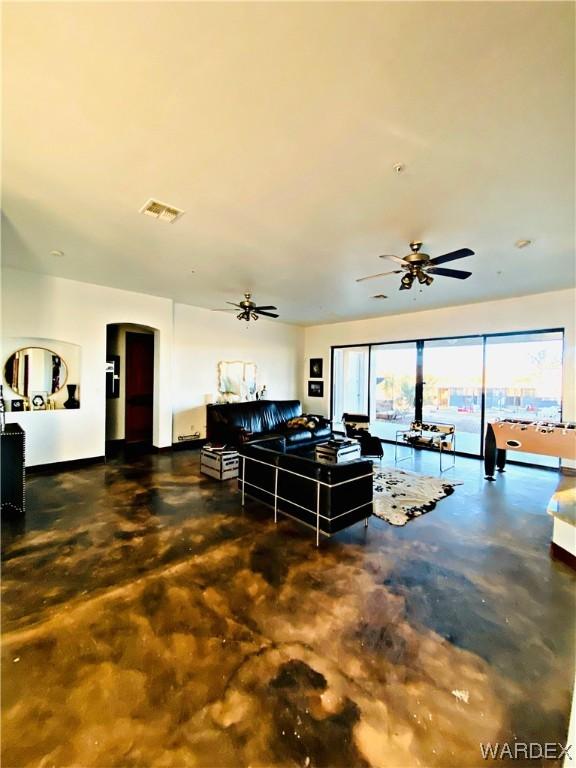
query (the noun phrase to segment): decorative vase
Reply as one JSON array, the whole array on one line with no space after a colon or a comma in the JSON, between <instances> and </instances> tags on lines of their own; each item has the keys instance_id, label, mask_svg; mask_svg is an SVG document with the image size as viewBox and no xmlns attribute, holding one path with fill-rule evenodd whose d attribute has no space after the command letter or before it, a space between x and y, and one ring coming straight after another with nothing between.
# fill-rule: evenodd
<instances>
[{"instance_id":1,"label":"decorative vase","mask_svg":"<svg viewBox=\"0 0 576 768\"><path fill-rule=\"evenodd\" d=\"M64 408L69 409L78 409L80 406L80 402L75 396L76 391L78 384L67 384L66 386L68 393L68 399L64 403Z\"/></svg>"}]
</instances>

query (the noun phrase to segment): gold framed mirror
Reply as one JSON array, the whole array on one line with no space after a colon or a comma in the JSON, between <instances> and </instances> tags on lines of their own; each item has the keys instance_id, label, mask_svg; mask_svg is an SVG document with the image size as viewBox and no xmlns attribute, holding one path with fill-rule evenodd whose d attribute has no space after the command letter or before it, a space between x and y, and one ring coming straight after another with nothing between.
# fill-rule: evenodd
<instances>
[{"instance_id":1,"label":"gold framed mirror","mask_svg":"<svg viewBox=\"0 0 576 768\"><path fill-rule=\"evenodd\" d=\"M46 348L29 346L19 349L10 355L4 364L4 378L7 385L11 390L23 398L27 398L41 394L49 397L55 394L65 386L68 376L68 367L61 356Z\"/></svg>"}]
</instances>

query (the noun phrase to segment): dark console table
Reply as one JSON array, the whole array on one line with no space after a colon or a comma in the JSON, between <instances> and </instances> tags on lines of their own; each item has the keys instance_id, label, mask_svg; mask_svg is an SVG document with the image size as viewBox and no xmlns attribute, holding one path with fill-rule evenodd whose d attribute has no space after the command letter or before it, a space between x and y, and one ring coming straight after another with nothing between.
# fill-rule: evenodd
<instances>
[{"instance_id":1,"label":"dark console table","mask_svg":"<svg viewBox=\"0 0 576 768\"><path fill-rule=\"evenodd\" d=\"M7 424L0 434L0 459L1 465L0 488L0 508L3 515L23 515L25 511L25 431L17 424Z\"/></svg>"}]
</instances>

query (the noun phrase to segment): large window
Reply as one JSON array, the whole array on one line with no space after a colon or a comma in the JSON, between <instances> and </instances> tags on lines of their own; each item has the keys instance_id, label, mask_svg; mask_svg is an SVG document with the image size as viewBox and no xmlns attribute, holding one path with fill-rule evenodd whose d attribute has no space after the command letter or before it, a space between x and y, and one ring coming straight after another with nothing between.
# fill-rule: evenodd
<instances>
[{"instance_id":1,"label":"large window","mask_svg":"<svg viewBox=\"0 0 576 768\"><path fill-rule=\"evenodd\" d=\"M555 330L516 334L499 334L361 345L356 347L333 347L332 416L337 424L343 412L369 413L372 432L385 440L395 440L396 431L406 428L414 419L456 424L457 451L480 457L483 452L483 434L487 422L499 418L515 418L557 421L561 419L561 399L563 331ZM517 452L510 455L514 460L558 467L558 460L553 457L537 456Z\"/></svg>"},{"instance_id":2,"label":"large window","mask_svg":"<svg viewBox=\"0 0 576 768\"><path fill-rule=\"evenodd\" d=\"M334 420L339 423L343 413L357 413L364 414L368 413L369 381L369 346L362 346L358 347L334 348L333 358L332 412Z\"/></svg>"},{"instance_id":3,"label":"large window","mask_svg":"<svg viewBox=\"0 0 576 768\"><path fill-rule=\"evenodd\" d=\"M467 453L478 454L481 448L482 418L483 344L482 337L426 341L423 345L423 388L422 419L425 421L454 424L456 429L457 450Z\"/></svg>"},{"instance_id":4,"label":"large window","mask_svg":"<svg viewBox=\"0 0 576 768\"><path fill-rule=\"evenodd\" d=\"M556 421L561 420L562 364L562 332L489 337L486 341L486 420L507 418ZM558 461L555 457L535 455L519 452L510 452L510 456L515 460L557 467Z\"/></svg>"},{"instance_id":5,"label":"large window","mask_svg":"<svg viewBox=\"0 0 576 768\"><path fill-rule=\"evenodd\" d=\"M409 343L396 343L373 346L371 350L371 393L371 415L372 432L382 438L395 440L396 430L407 428L413 419L415 399L415 376L417 357L416 342Z\"/></svg>"}]
</instances>

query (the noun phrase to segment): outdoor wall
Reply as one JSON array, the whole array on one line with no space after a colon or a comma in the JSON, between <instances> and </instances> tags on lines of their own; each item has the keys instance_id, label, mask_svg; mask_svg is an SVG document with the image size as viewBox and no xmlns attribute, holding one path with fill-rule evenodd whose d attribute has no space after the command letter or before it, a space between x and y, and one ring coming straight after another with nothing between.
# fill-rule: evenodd
<instances>
[{"instance_id":1,"label":"outdoor wall","mask_svg":"<svg viewBox=\"0 0 576 768\"><path fill-rule=\"evenodd\" d=\"M257 380L259 386L266 385L268 399L290 399L300 397L299 386L304 333L302 328L264 319L248 323L238 321L234 314L215 312L183 304L174 304L174 368L173 372L174 390L174 443L179 437L198 433L204 438L206 425L206 403L215 401L218 395L217 376L217 362L239 360L256 363L258 369Z\"/></svg>"},{"instance_id":2,"label":"outdoor wall","mask_svg":"<svg viewBox=\"0 0 576 768\"><path fill-rule=\"evenodd\" d=\"M571 289L504 300L341 323L311 326L305 329L303 377L302 382L303 400L306 410L330 415L330 368L331 346L354 344L387 342L436 337L449 337L462 335L536 330L548 328L565 328L563 386L563 415L565 419L576 420L575 331L576 291ZM321 357L324 361L324 398L307 398L308 364L309 358Z\"/></svg>"},{"instance_id":3,"label":"outdoor wall","mask_svg":"<svg viewBox=\"0 0 576 768\"><path fill-rule=\"evenodd\" d=\"M4 338L19 337L47 338L78 345L80 349L81 368L79 378L80 409L7 414L7 422L19 422L26 432L27 466L70 460L103 456L105 443L105 385L106 327L108 323L133 323L157 328L157 357L155 375L157 397L154 420L154 444L160 447L172 445L171 375L173 318L171 300L74 281L4 268L2 283L2 313Z\"/></svg>"}]
</instances>

